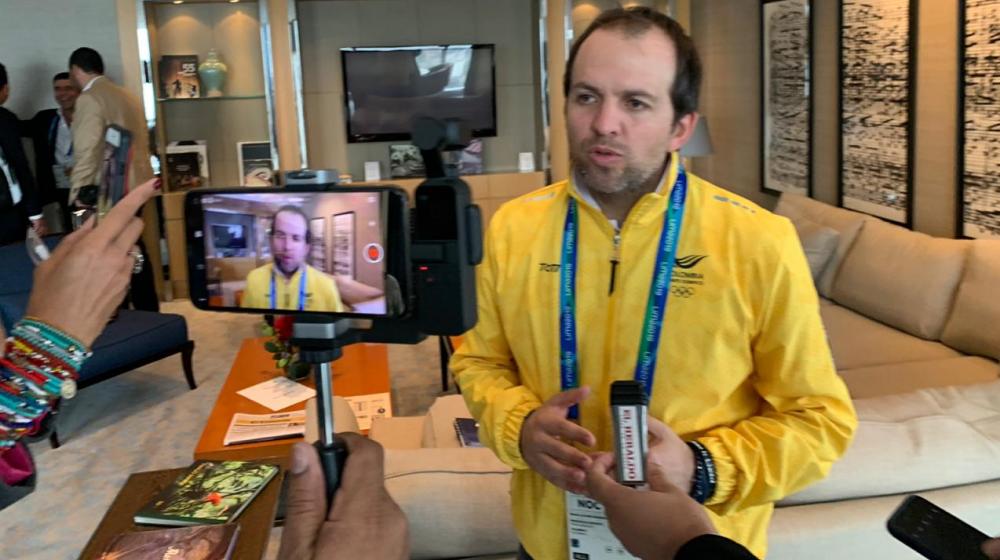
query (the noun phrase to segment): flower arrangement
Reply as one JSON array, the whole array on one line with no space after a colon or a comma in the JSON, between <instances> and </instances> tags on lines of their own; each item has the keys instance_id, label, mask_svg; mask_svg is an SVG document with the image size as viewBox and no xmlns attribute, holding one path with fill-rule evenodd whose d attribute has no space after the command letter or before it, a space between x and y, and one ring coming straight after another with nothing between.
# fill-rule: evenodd
<instances>
[{"instance_id":1,"label":"flower arrangement","mask_svg":"<svg viewBox=\"0 0 1000 560\"><path fill-rule=\"evenodd\" d=\"M312 366L299 360L298 350L291 342L294 320L292 316L280 315L278 316L266 316L261 328L262 335L273 338L265 342L265 349L270 352L278 368L282 369L286 377L295 380L303 379L308 376Z\"/></svg>"}]
</instances>

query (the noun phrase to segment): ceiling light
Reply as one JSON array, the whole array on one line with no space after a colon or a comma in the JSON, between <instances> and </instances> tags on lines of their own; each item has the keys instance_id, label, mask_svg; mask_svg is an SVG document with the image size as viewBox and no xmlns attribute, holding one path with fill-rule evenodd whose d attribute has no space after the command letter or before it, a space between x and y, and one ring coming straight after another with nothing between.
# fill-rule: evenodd
<instances>
[{"instance_id":1,"label":"ceiling light","mask_svg":"<svg viewBox=\"0 0 1000 560\"><path fill-rule=\"evenodd\" d=\"M177 4L181 4L185 1L183 0L173 0L172 3L176 5Z\"/></svg>"}]
</instances>

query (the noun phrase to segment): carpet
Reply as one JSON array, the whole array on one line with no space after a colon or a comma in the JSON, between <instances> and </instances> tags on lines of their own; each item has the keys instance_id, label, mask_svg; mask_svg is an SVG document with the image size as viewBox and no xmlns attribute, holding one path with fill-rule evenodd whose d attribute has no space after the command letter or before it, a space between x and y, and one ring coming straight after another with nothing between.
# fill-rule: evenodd
<instances>
[{"instance_id":1,"label":"carpet","mask_svg":"<svg viewBox=\"0 0 1000 560\"><path fill-rule=\"evenodd\" d=\"M185 300L162 304L162 312L180 314L187 319L191 338L195 341L194 370L198 388L191 392L185 383L179 354L82 390L76 398L65 402L59 421L60 449L50 449L46 441L30 445L38 467L38 487L34 493L0 513L0 558L26 560L76 559L130 473L188 466L192 461L192 454L204 424L243 339L255 335L260 316L200 311ZM441 392L437 340L432 337L415 346L390 346L389 355L393 410L395 416L422 415ZM267 558L275 558L280 532L275 529Z\"/></svg>"}]
</instances>

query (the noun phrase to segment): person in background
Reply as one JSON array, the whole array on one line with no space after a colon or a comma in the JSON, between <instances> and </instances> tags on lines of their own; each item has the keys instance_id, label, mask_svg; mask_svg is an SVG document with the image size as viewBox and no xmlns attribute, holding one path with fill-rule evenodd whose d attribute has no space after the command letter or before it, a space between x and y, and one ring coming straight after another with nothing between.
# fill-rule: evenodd
<instances>
[{"instance_id":1,"label":"person in background","mask_svg":"<svg viewBox=\"0 0 1000 560\"><path fill-rule=\"evenodd\" d=\"M62 240L48 258L35 269L33 285L24 319L15 325L6 341L0 361L0 509L29 493L35 484L34 468L28 449L20 439L35 432L57 397L71 398L75 393L75 380L82 365L91 355L89 349L125 296L129 285L136 256L135 245L143 229L143 221L134 215L159 187L159 180L150 180L127 195L95 228L92 220Z\"/></svg>"},{"instance_id":2,"label":"person in background","mask_svg":"<svg viewBox=\"0 0 1000 560\"><path fill-rule=\"evenodd\" d=\"M310 266L306 261L310 249L311 237L309 230L309 218L301 208L289 205L280 208L272 215L269 236L273 262L254 269L247 276L247 283L240 305L245 308L341 312L346 311L337 286L333 278Z\"/></svg>"},{"instance_id":3,"label":"person in background","mask_svg":"<svg viewBox=\"0 0 1000 560\"><path fill-rule=\"evenodd\" d=\"M40 110L31 120L23 122L22 134L31 138L33 142L36 161L36 176L40 193L44 201L58 203L61 211L64 231L71 231L69 197L71 188L70 175L73 165L73 139L71 127L77 98L80 94L80 89L70 77L69 72L62 72L55 75L52 82L54 98L59 108Z\"/></svg>"},{"instance_id":4,"label":"person in background","mask_svg":"<svg viewBox=\"0 0 1000 560\"><path fill-rule=\"evenodd\" d=\"M104 76L104 64L99 52L87 47L80 47L72 53L69 60L69 74L81 91L76 103L72 126L74 163L71 174L71 189L67 200L70 206L81 206L77 200L81 187L99 184L102 168L105 132L108 125L116 125L131 132L131 158L127 182L128 189L153 177L149 153L146 123L139 99ZM133 278L128 298L134 308L149 311L159 311L159 302L151 265L147 264ZM144 262L150 263L144 243L141 239L138 244Z\"/></svg>"},{"instance_id":5,"label":"person in background","mask_svg":"<svg viewBox=\"0 0 1000 560\"><path fill-rule=\"evenodd\" d=\"M0 107L0 245L25 240L29 225L40 235L45 235L47 229L34 179L21 143L20 122L16 115L4 107ZM10 93L10 84L5 66L0 63L0 106L8 100Z\"/></svg>"}]
</instances>

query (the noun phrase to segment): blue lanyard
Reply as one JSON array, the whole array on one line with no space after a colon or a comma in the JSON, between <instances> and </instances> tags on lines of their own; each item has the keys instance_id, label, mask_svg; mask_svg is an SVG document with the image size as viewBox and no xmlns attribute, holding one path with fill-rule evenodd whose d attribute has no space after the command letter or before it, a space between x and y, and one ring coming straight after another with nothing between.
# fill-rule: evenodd
<instances>
[{"instance_id":1,"label":"blue lanyard","mask_svg":"<svg viewBox=\"0 0 1000 560\"><path fill-rule=\"evenodd\" d=\"M298 311L304 311L306 299L306 274L307 270L304 264L303 265L299 286L299 292ZM276 293L276 282L273 268L272 268L270 292L271 309L278 309Z\"/></svg>"},{"instance_id":2,"label":"blue lanyard","mask_svg":"<svg viewBox=\"0 0 1000 560\"><path fill-rule=\"evenodd\" d=\"M655 372L659 342L666 310L667 302L686 203L687 179L685 170L680 165L676 180L671 192L669 206L666 211L643 324L634 376L635 380L642 383L647 395L651 395ZM560 281L560 336L561 340L560 363L562 391L577 387L579 382L579 359L577 345L575 307L576 272L578 260L579 228L577 202L571 196L564 227ZM569 418L576 419L579 415L578 407L574 405L569 411Z\"/></svg>"}]
</instances>

